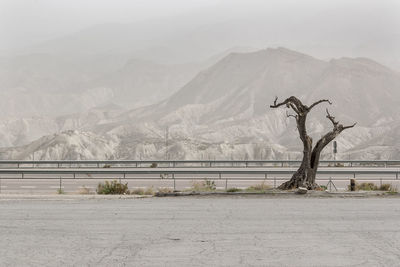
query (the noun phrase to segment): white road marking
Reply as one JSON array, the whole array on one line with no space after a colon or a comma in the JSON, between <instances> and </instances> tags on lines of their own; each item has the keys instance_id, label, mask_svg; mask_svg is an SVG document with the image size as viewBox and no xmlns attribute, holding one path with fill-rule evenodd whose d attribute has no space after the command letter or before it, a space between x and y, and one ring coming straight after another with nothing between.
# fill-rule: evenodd
<instances>
[{"instance_id":1,"label":"white road marking","mask_svg":"<svg viewBox=\"0 0 400 267\"><path fill-rule=\"evenodd\" d=\"M31 189L31 188L35 188L38 186L20 186L20 188Z\"/></svg>"}]
</instances>

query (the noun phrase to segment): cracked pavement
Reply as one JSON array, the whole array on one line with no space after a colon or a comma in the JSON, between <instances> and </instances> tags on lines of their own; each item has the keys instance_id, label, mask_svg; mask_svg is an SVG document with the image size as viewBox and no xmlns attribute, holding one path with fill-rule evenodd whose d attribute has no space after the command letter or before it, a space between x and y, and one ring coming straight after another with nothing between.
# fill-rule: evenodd
<instances>
[{"instance_id":1,"label":"cracked pavement","mask_svg":"<svg viewBox=\"0 0 400 267\"><path fill-rule=\"evenodd\" d=\"M0 266L160 266L365 266L398 266L400 259L400 200L396 198L335 198L331 199L309 198L268 198L260 196L240 196L220 197L203 197L155 198L133 199L68 199L62 200L20 199L0 200Z\"/></svg>"}]
</instances>

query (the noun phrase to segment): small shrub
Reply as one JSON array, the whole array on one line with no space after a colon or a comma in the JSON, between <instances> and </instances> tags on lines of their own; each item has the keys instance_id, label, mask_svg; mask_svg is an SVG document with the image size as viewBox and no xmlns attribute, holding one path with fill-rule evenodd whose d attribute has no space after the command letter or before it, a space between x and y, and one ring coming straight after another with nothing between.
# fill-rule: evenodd
<instances>
[{"instance_id":1,"label":"small shrub","mask_svg":"<svg viewBox=\"0 0 400 267\"><path fill-rule=\"evenodd\" d=\"M128 184L123 184L117 181L118 180L114 180L110 182L109 181L105 181L105 183L99 183L96 192L99 194L128 194L130 193L128 189Z\"/></svg>"},{"instance_id":2,"label":"small shrub","mask_svg":"<svg viewBox=\"0 0 400 267\"><path fill-rule=\"evenodd\" d=\"M111 168L111 165L110 164L106 164L102 167L105 168Z\"/></svg>"},{"instance_id":3,"label":"small shrub","mask_svg":"<svg viewBox=\"0 0 400 267\"><path fill-rule=\"evenodd\" d=\"M392 186L391 184L384 184L380 185L380 186L378 190L383 191L390 191Z\"/></svg>"},{"instance_id":4,"label":"small shrub","mask_svg":"<svg viewBox=\"0 0 400 267\"><path fill-rule=\"evenodd\" d=\"M246 189L246 191L261 191L261 192L266 190L271 188L270 187L270 186L266 184L265 183L265 182L260 183L262 184L256 184L258 185L251 186Z\"/></svg>"},{"instance_id":5,"label":"small shrub","mask_svg":"<svg viewBox=\"0 0 400 267\"><path fill-rule=\"evenodd\" d=\"M318 186L320 187L315 188L316 191L323 191L327 190L327 186L323 185Z\"/></svg>"},{"instance_id":6,"label":"small shrub","mask_svg":"<svg viewBox=\"0 0 400 267\"><path fill-rule=\"evenodd\" d=\"M157 168L158 166L158 164L156 163L152 163L150 166L150 168Z\"/></svg>"},{"instance_id":7,"label":"small shrub","mask_svg":"<svg viewBox=\"0 0 400 267\"><path fill-rule=\"evenodd\" d=\"M214 181L206 179L206 180L203 181L203 185L205 188L207 190L211 191L216 190L216 185Z\"/></svg>"},{"instance_id":8,"label":"small shrub","mask_svg":"<svg viewBox=\"0 0 400 267\"><path fill-rule=\"evenodd\" d=\"M228 191L226 192L238 192L242 191L242 189L236 188L230 188L226 190Z\"/></svg>"}]
</instances>

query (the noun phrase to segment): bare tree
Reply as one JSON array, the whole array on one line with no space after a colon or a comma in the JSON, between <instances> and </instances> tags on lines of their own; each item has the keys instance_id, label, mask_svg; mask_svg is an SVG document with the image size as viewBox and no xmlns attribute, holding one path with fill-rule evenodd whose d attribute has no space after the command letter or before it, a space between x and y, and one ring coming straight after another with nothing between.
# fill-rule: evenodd
<instances>
[{"instance_id":1,"label":"bare tree","mask_svg":"<svg viewBox=\"0 0 400 267\"><path fill-rule=\"evenodd\" d=\"M303 104L299 99L294 96L292 96L278 104L278 97L275 98L273 105L270 105L271 108L277 108L281 106L286 106L286 108L293 110L295 114L291 114L287 113L287 117L291 117L295 118L300 138L303 144L303 157L302 162L298 170L293 175L291 179L278 187L281 189L291 189L301 187L305 187L308 189L316 189L318 186L315 182L316 173L319 165L320 155L325 146L329 144L334 138L340 134L343 130L354 127L356 123L349 126L344 126L337 121L335 119L326 108L327 115L326 117L333 123L333 129L321 137L313 148L313 139L308 135L306 127L306 121L308 113L317 105L326 102L331 104L330 100L324 99L315 102L309 106Z\"/></svg>"}]
</instances>

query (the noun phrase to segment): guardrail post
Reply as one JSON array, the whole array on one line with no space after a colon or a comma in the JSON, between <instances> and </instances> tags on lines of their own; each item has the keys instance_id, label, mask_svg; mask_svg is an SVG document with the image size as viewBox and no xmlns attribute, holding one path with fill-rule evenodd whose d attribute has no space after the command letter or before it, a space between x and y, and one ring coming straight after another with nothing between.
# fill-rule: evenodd
<instances>
[{"instance_id":1,"label":"guardrail post","mask_svg":"<svg viewBox=\"0 0 400 267\"><path fill-rule=\"evenodd\" d=\"M219 174L219 179L223 178L222 177L222 174L220 172Z\"/></svg>"},{"instance_id":2,"label":"guardrail post","mask_svg":"<svg viewBox=\"0 0 400 267\"><path fill-rule=\"evenodd\" d=\"M21 167L20 166L19 162L18 164L17 162L17 168Z\"/></svg>"},{"instance_id":3,"label":"guardrail post","mask_svg":"<svg viewBox=\"0 0 400 267\"><path fill-rule=\"evenodd\" d=\"M354 178L352 179L350 179L350 191L355 191L356 183Z\"/></svg>"},{"instance_id":4,"label":"guardrail post","mask_svg":"<svg viewBox=\"0 0 400 267\"><path fill-rule=\"evenodd\" d=\"M59 180L59 193L63 192L62 191L62 178L60 175Z\"/></svg>"},{"instance_id":5,"label":"guardrail post","mask_svg":"<svg viewBox=\"0 0 400 267\"><path fill-rule=\"evenodd\" d=\"M23 171L21 175L22 179L24 179L24 175Z\"/></svg>"},{"instance_id":6,"label":"guardrail post","mask_svg":"<svg viewBox=\"0 0 400 267\"><path fill-rule=\"evenodd\" d=\"M74 172L73 174L73 178L75 179L76 178L76 174Z\"/></svg>"},{"instance_id":7,"label":"guardrail post","mask_svg":"<svg viewBox=\"0 0 400 267\"><path fill-rule=\"evenodd\" d=\"M174 191L176 191L176 182L175 175L176 174L172 173L173 183Z\"/></svg>"},{"instance_id":8,"label":"guardrail post","mask_svg":"<svg viewBox=\"0 0 400 267\"><path fill-rule=\"evenodd\" d=\"M396 173L396 181L398 178L398 174L400 173Z\"/></svg>"},{"instance_id":9,"label":"guardrail post","mask_svg":"<svg viewBox=\"0 0 400 267\"><path fill-rule=\"evenodd\" d=\"M248 166L248 162L246 160L245 165L246 169Z\"/></svg>"},{"instance_id":10,"label":"guardrail post","mask_svg":"<svg viewBox=\"0 0 400 267\"><path fill-rule=\"evenodd\" d=\"M0 179L0 194L1 192L1 177Z\"/></svg>"},{"instance_id":11,"label":"guardrail post","mask_svg":"<svg viewBox=\"0 0 400 267\"><path fill-rule=\"evenodd\" d=\"M228 179L226 179L225 184L225 190L227 190L228 186Z\"/></svg>"},{"instance_id":12,"label":"guardrail post","mask_svg":"<svg viewBox=\"0 0 400 267\"><path fill-rule=\"evenodd\" d=\"M274 177L274 188L276 188L276 177Z\"/></svg>"}]
</instances>

